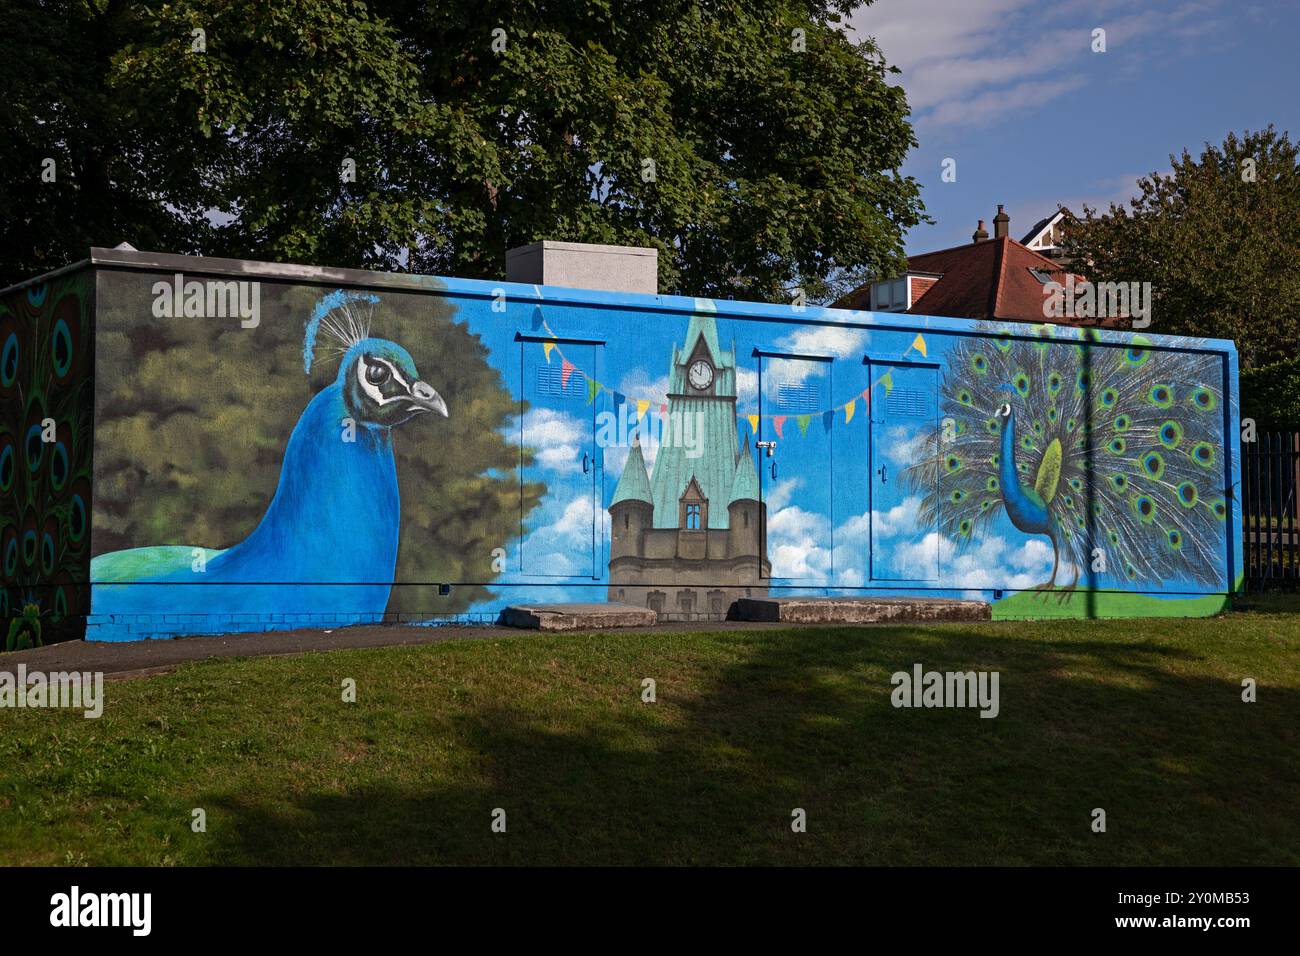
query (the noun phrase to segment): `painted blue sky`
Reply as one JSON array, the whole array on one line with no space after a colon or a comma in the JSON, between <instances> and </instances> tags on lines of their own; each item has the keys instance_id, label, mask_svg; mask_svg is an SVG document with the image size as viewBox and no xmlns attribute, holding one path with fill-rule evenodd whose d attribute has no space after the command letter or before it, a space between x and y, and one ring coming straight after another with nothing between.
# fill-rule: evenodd
<instances>
[{"instance_id":1,"label":"painted blue sky","mask_svg":"<svg viewBox=\"0 0 1300 956\"><path fill-rule=\"evenodd\" d=\"M1169 168L1169 155L1188 147L1195 155L1206 141L1220 143L1228 132L1274 126L1300 135L1300 63L1293 48L1300 24L1300 4L1293 0L949 0L878 0L855 14L850 24L857 36L874 35L889 62L904 71L897 79L907 90L919 143L903 169L922 183L924 203L935 224L917 227L905 240L912 255L968 242L980 217L990 230L997 203L1006 203L1015 239L1062 203L1077 212L1083 203L1101 206L1130 197L1137 177ZM957 160L957 182L941 182L941 164L947 156ZM1106 29L1107 52L1092 53L1092 30Z\"/></svg>"}]
</instances>

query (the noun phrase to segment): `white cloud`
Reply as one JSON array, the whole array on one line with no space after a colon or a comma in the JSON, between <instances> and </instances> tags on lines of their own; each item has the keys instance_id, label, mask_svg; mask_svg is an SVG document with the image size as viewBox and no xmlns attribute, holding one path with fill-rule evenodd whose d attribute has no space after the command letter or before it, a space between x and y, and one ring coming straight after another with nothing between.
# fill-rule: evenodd
<instances>
[{"instance_id":1,"label":"white cloud","mask_svg":"<svg viewBox=\"0 0 1300 956\"><path fill-rule=\"evenodd\" d=\"M887 61L902 71L898 81L906 90L919 130L988 126L1009 114L1039 109L1084 86L1092 77L1141 66L1150 59L1150 49L1143 49L1143 58L1121 56L1143 41L1150 48L1170 37L1184 44L1213 35L1211 13L1223 7L1223 0L1166 0L1134 13L1128 0L1095 0L1086 4L1061 0L878 0L856 11L849 22L854 38L874 36ZM1107 54L1092 53L1092 31L1099 27L1106 30ZM1105 71L1091 70L1096 56L1112 56Z\"/></svg>"},{"instance_id":2,"label":"white cloud","mask_svg":"<svg viewBox=\"0 0 1300 956\"><path fill-rule=\"evenodd\" d=\"M524 414L523 433L526 444L536 450L536 463L543 468L559 472L563 472L581 468L581 449L589 439L590 425L562 412L547 407L534 407ZM517 436L519 427L517 417L511 433Z\"/></svg>"}]
</instances>

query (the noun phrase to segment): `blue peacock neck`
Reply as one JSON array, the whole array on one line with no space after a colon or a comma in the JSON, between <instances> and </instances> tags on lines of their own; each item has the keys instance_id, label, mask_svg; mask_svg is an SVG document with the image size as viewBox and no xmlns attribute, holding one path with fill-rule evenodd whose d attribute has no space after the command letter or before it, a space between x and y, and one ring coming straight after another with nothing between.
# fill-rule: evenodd
<instances>
[{"instance_id":1,"label":"blue peacock neck","mask_svg":"<svg viewBox=\"0 0 1300 956\"><path fill-rule=\"evenodd\" d=\"M999 462L999 480L1002 487L1003 500L1009 518L1018 529L1031 533L1050 534L1050 529L1048 510L1046 504L1032 486L1026 487L1021 483L1015 460L1016 434L1016 422L1015 409L1011 408L1002 431Z\"/></svg>"},{"instance_id":2,"label":"blue peacock neck","mask_svg":"<svg viewBox=\"0 0 1300 956\"><path fill-rule=\"evenodd\" d=\"M244 580L391 582L395 573L400 523L400 504L390 429L357 422L349 433L341 380L337 381L313 397L294 428L287 447L276 492L261 522L247 538L210 563L210 568Z\"/></svg>"}]
</instances>

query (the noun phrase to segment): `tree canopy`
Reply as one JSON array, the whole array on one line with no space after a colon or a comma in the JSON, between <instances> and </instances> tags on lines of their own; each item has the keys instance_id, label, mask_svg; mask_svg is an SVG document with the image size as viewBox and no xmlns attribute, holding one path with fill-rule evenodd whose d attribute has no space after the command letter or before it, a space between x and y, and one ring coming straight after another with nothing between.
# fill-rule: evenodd
<instances>
[{"instance_id":1,"label":"tree canopy","mask_svg":"<svg viewBox=\"0 0 1300 956\"><path fill-rule=\"evenodd\" d=\"M1229 134L1222 145L1206 145L1198 157L1186 150L1171 158L1171 171L1140 178L1128 208L1112 203L1105 213L1089 207L1064 239L1065 248L1090 281L1151 281L1154 299L1151 332L1235 339L1244 369L1293 358L1300 338L1300 177L1296 145L1271 126L1261 131Z\"/></svg>"},{"instance_id":2,"label":"tree canopy","mask_svg":"<svg viewBox=\"0 0 1300 956\"><path fill-rule=\"evenodd\" d=\"M0 104L0 123L14 135L0 177L0 211L8 225L0 250L0 284L83 257L88 246L128 241L138 248L477 277L501 277L506 249L539 239L651 245L660 249L661 289L695 294L785 301L800 287L812 301L829 300L869 276L902 270L902 232L924 218L916 182L898 171L914 140L904 91L887 83L890 69L872 40L852 38L841 25L858 0L577 0L559 5L527 0L398 0L380 5L309 0L180 0L156 6L122 0L0 0L8 94ZM55 182L41 179L47 159L54 160Z\"/></svg>"}]
</instances>

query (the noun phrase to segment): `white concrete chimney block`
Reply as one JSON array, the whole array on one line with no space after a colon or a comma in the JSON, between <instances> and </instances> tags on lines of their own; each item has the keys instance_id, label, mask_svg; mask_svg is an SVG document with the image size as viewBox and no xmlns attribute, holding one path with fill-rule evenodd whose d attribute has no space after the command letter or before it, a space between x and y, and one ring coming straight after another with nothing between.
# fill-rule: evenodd
<instances>
[{"instance_id":1,"label":"white concrete chimney block","mask_svg":"<svg viewBox=\"0 0 1300 956\"><path fill-rule=\"evenodd\" d=\"M657 248L647 248L550 241L539 241L507 251L506 257L506 280L512 282L610 291L657 294Z\"/></svg>"}]
</instances>

